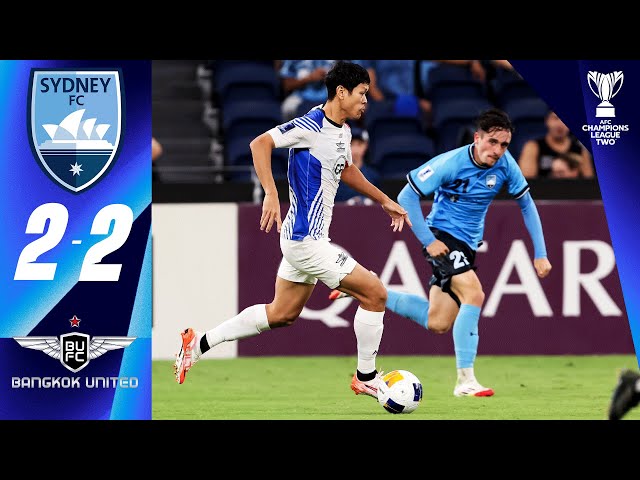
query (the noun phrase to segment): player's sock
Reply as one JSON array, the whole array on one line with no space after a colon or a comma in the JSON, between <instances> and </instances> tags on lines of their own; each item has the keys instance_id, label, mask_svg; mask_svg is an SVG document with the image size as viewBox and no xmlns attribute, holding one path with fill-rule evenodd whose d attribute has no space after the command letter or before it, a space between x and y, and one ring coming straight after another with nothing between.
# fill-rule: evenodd
<instances>
[{"instance_id":1,"label":"player's sock","mask_svg":"<svg viewBox=\"0 0 640 480\"><path fill-rule=\"evenodd\" d=\"M472 367L465 368L457 368L457 383L460 384L472 382L477 381L475 377L474 368Z\"/></svg>"},{"instance_id":2,"label":"player's sock","mask_svg":"<svg viewBox=\"0 0 640 480\"><path fill-rule=\"evenodd\" d=\"M459 369L473 367L477 352L479 338L478 333L478 325L481 308L470 304L462 304L459 311L453 326L453 337L457 368Z\"/></svg>"},{"instance_id":3,"label":"player's sock","mask_svg":"<svg viewBox=\"0 0 640 480\"><path fill-rule=\"evenodd\" d=\"M357 373L357 379L363 382L371 381L375 378L377 374L377 369L372 372L364 374L358 370L357 369L356 375Z\"/></svg>"},{"instance_id":4,"label":"player's sock","mask_svg":"<svg viewBox=\"0 0 640 480\"><path fill-rule=\"evenodd\" d=\"M360 374L369 374L376 371L376 358L380 344L384 327L383 322L384 312L378 312L368 311L359 306L356 312L354 320L354 329L357 341L358 359L358 364L357 369Z\"/></svg>"},{"instance_id":5,"label":"player's sock","mask_svg":"<svg viewBox=\"0 0 640 480\"><path fill-rule=\"evenodd\" d=\"M270 329L267 317L265 304L258 304L247 308L234 317L225 321L216 327L208 331L203 336L200 342L200 346L201 354L222 342L240 339L257 335L262 332Z\"/></svg>"},{"instance_id":6,"label":"player's sock","mask_svg":"<svg viewBox=\"0 0 640 480\"><path fill-rule=\"evenodd\" d=\"M413 321L422 327L427 328L429 303L427 299L416 295L388 290L387 293L388 294L387 298L386 307L390 310L400 315Z\"/></svg>"}]
</instances>

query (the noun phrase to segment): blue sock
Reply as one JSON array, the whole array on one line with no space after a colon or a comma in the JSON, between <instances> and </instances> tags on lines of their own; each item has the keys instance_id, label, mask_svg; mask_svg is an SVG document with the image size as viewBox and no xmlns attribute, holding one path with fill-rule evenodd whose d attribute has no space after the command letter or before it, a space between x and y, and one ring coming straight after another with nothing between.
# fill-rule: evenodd
<instances>
[{"instance_id":1,"label":"blue sock","mask_svg":"<svg viewBox=\"0 0 640 480\"><path fill-rule=\"evenodd\" d=\"M427 327L429 303L428 300L420 296L388 290L388 296L386 306L388 309L398 314L411 320L426 329Z\"/></svg>"},{"instance_id":2,"label":"blue sock","mask_svg":"<svg viewBox=\"0 0 640 480\"><path fill-rule=\"evenodd\" d=\"M478 326L481 308L470 304L462 304L453 327L453 337L457 368L464 368L473 367L477 351L479 338L478 333Z\"/></svg>"}]
</instances>

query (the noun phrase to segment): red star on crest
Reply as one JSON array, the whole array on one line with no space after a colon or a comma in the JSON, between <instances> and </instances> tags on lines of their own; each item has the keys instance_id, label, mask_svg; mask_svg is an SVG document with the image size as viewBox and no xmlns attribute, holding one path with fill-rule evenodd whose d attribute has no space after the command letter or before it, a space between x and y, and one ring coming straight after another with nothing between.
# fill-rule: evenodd
<instances>
[{"instance_id":1,"label":"red star on crest","mask_svg":"<svg viewBox=\"0 0 640 480\"><path fill-rule=\"evenodd\" d=\"M71 327L75 327L79 328L79 324L81 320L75 315L74 315L72 319L69 320L71 324Z\"/></svg>"}]
</instances>

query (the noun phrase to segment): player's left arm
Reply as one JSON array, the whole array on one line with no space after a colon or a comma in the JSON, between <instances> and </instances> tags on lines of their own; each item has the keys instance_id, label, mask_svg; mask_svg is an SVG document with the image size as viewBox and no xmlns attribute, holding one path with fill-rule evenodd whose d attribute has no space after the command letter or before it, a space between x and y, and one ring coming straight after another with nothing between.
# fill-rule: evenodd
<instances>
[{"instance_id":1,"label":"player's left arm","mask_svg":"<svg viewBox=\"0 0 640 480\"><path fill-rule=\"evenodd\" d=\"M523 196L517 199L517 201L521 209L524 221L532 240L534 247L534 266L539 277L543 278L547 276L552 268L547 256L546 248L542 226L538 211L530 193L526 192Z\"/></svg>"},{"instance_id":2,"label":"player's left arm","mask_svg":"<svg viewBox=\"0 0 640 480\"><path fill-rule=\"evenodd\" d=\"M369 181L355 164L351 163L347 163L347 165L341 174L341 181L358 192L366 196L381 205L384 210L392 219L391 226L393 226L393 231L401 231L405 222L411 227L412 225L406 210L395 202Z\"/></svg>"},{"instance_id":3,"label":"player's left arm","mask_svg":"<svg viewBox=\"0 0 640 480\"><path fill-rule=\"evenodd\" d=\"M539 277L543 278L548 275L552 267L547 257L546 246L540 217L537 208L529 191L529 186L518 165L510 154L508 154L509 166L509 178L508 183L509 193L515 198L519 205L523 216L524 222L532 240L534 248L534 267Z\"/></svg>"}]
</instances>

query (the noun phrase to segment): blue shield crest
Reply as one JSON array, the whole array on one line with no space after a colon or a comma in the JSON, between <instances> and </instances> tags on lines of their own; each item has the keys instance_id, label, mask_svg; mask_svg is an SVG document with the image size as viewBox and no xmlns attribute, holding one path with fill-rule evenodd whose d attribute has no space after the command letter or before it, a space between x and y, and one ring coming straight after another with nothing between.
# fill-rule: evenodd
<instances>
[{"instance_id":1,"label":"blue shield crest","mask_svg":"<svg viewBox=\"0 0 640 480\"><path fill-rule=\"evenodd\" d=\"M94 185L105 176L117 159L122 137L123 101L121 75L118 70L70 70L32 69L28 107L30 142L35 156L43 170L54 182L74 193L79 193Z\"/></svg>"}]
</instances>

